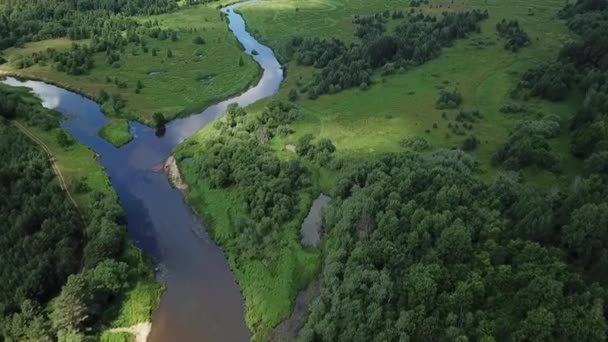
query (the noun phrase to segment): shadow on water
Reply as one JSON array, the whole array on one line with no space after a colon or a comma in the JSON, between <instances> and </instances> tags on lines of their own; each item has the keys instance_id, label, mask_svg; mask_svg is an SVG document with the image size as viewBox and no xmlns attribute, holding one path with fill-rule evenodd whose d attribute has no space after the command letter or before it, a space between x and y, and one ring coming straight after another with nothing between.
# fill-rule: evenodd
<instances>
[{"instance_id":1,"label":"shadow on water","mask_svg":"<svg viewBox=\"0 0 608 342\"><path fill-rule=\"evenodd\" d=\"M178 341L182 342L199 341L248 341L251 335L244 322L244 303L238 287L222 252L207 235L204 225L184 201L181 193L171 187L165 175L152 171L153 167L168 157L175 146L223 113L230 102L245 106L277 92L283 78L283 71L271 49L260 44L247 32L243 18L232 10L244 3L239 3L222 9L229 19L229 26L248 54L254 49L259 53L252 57L263 67L263 74L258 84L240 95L211 106L201 113L178 119L168 124L162 137L156 136L154 130L137 122L130 122L130 128L135 137L131 143L120 148L116 148L98 136L97 132L107 121L97 104L89 99L61 88L38 81L24 81L8 78L2 82L10 85L28 87L41 98L45 107L61 111L66 116L61 126L69 131L82 143L88 146L100 155L100 162L105 168L119 196L127 217L130 239L150 257L162 271L162 278L167 288L162 297L160 305L153 315L153 328L148 340L152 342Z\"/></svg>"}]
</instances>

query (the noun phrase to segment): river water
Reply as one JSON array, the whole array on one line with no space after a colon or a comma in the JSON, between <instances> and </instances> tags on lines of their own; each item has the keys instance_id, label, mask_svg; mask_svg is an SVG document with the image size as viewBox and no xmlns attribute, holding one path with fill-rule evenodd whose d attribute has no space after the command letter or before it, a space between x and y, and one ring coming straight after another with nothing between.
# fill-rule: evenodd
<instances>
[{"instance_id":1,"label":"river water","mask_svg":"<svg viewBox=\"0 0 608 342\"><path fill-rule=\"evenodd\" d=\"M98 136L97 132L107 121L95 102L77 94L52 85L36 81L24 81L8 78L2 82L10 85L27 87L40 97L47 108L57 109L65 115L62 126L81 142L99 154L101 163L109 175L127 216L129 238L153 260L160 270L160 276L166 287L159 306L153 315L153 326L148 342L249 341L250 333L244 322L244 302L223 252L207 235L204 224L191 210L184 201L181 193L170 186L165 175L152 171L153 167L168 157L175 146L223 113L230 102L245 106L277 92L283 78L283 71L272 50L256 41L247 31L244 20L234 9L244 3L240 3L221 9L229 18L229 27L249 55L254 49L259 53L253 57L264 70L259 83L242 94L209 107L203 112L173 121L168 125L164 137L156 137L154 130L137 122L130 122L130 127L135 139L126 146L116 148Z\"/></svg>"}]
</instances>

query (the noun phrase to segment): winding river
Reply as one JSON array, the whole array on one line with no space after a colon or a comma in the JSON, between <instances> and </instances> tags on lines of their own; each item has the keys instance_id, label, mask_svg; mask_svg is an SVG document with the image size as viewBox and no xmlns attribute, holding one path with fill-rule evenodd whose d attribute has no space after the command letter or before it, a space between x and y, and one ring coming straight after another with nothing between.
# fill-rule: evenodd
<instances>
[{"instance_id":1,"label":"winding river","mask_svg":"<svg viewBox=\"0 0 608 342\"><path fill-rule=\"evenodd\" d=\"M263 70L263 74L258 84L239 95L211 106L201 113L175 120L168 124L165 135L161 138L157 137L153 129L136 122L130 122L130 127L135 139L126 146L116 148L98 136L97 132L107 121L97 103L82 96L58 87L37 81L21 81L8 77L3 83L31 88L42 100L46 107L56 109L66 114L62 126L81 142L99 154L101 163L111 178L112 184L119 196L127 217L129 238L153 260L160 270L159 275L166 286L160 305L153 315L153 326L148 342L249 341L250 333L244 322L244 301L223 252L207 235L204 224L184 201L181 193L170 186L165 175L152 171L153 167L168 157L175 146L223 113L230 102L245 106L277 92L283 78L283 70L270 48L259 43L247 32L244 19L233 10L245 2L226 7L220 10L229 18L229 27L248 53L259 63ZM257 55L250 54L255 48Z\"/></svg>"}]
</instances>

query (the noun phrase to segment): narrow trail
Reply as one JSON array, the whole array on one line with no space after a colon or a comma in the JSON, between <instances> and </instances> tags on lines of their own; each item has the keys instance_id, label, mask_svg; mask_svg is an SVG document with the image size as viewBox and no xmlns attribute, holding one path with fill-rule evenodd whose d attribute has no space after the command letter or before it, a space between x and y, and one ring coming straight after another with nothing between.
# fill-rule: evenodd
<instances>
[{"instance_id":1,"label":"narrow trail","mask_svg":"<svg viewBox=\"0 0 608 342\"><path fill-rule=\"evenodd\" d=\"M53 171L56 175L59 181L61 189L66 192L70 200L78 211L79 207L69 190L64 178L59 168L51 151L48 146L32 133L23 125L15 121L11 122L23 133L27 136L42 148L49 158Z\"/></svg>"}]
</instances>

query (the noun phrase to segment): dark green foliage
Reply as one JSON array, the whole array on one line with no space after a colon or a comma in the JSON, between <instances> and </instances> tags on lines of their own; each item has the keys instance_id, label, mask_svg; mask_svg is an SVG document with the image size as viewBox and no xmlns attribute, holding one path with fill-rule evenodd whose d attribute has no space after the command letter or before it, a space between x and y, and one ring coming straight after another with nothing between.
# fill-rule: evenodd
<instances>
[{"instance_id":1,"label":"dark green foliage","mask_svg":"<svg viewBox=\"0 0 608 342\"><path fill-rule=\"evenodd\" d=\"M527 71L523 76L520 86L529 89L533 96L540 96L552 101L559 101L566 97L569 91L574 86L576 71L571 63L565 64L558 62L554 62L540 65Z\"/></svg>"},{"instance_id":2,"label":"dark green foliage","mask_svg":"<svg viewBox=\"0 0 608 342\"><path fill-rule=\"evenodd\" d=\"M460 106L462 102L462 96L458 90L456 89L451 91L443 90L440 91L439 96L436 102L436 109L454 109Z\"/></svg>"},{"instance_id":3,"label":"dark green foliage","mask_svg":"<svg viewBox=\"0 0 608 342\"><path fill-rule=\"evenodd\" d=\"M110 18L118 18L142 14L157 14L177 9L177 3L173 0L148 1L144 0L104 0L100 1L92 0L83 0L76 2L67 2L59 0L46 0L38 1L16 0L0 6L0 30L0 50L30 41L36 41L51 38L67 36L73 39L83 39L101 35L104 30L106 21Z\"/></svg>"},{"instance_id":4,"label":"dark green foliage","mask_svg":"<svg viewBox=\"0 0 608 342\"><path fill-rule=\"evenodd\" d=\"M2 279L0 283L0 322L3 315L16 309L27 299L43 302L47 300L58 291L68 275L77 271L80 264L79 257L83 244L82 231L83 225L73 205L61 190L50 167L47 156L29 140L15 129L0 123L0 154L3 158L0 169L0 256Z\"/></svg>"},{"instance_id":5,"label":"dark green foliage","mask_svg":"<svg viewBox=\"0 0 608 342\"><path fill-rule=\"evenodd\" d=\"M371 84L370 74L375 69L382 68L390 63L390 69L409 64L421 64L437 57L440 53L442 47L451 45L454 40L465 37L472 32L480 32L478 22L488 17L488 12L474 10L460 13L445 13L437 17L420 14L416 15L406 15L392 33L385 33L386 16L378 14L374 16L356 17L354 21L358 26L355 35L360 38L360 44L347 47L343 42L335 39L330 40L293 38L286 47L287 54L293 57L299 64L308 65L321 69L309 86L309 98L313 99L322 94L339 92L343 89L358 87L364 89Z\"/></svg>"},{"instance_id":6,"label":"dark green foliage","mask_svg":"<svg viewBox=\"0 0 608 342\"><path fill-rule=\"evenodd\" d=\"M58 331L73 332L83 332L85 328L98 319L103 312L103 307L99 305L107 302L112 296L116 296L125 284L128 271L128 265L124 263L111 260L107 260L90 269L80 273L72 275L69 277L60 294L55 300L53 304L53 309L50 315L50 319L54 329Z\"/></svg>"},{"instance_id":7,"label":"dark green foliage","mask_svg":"<svg viewBox=\"0 0 608 342\"><path fill-rule=\"evenodd\" d=\"M159 112L155 112L153 115L153 119L154 125L157 130L162 129L164 128L167 121L166 120L163 113Z\"/></svg>"},{"instance_id":8,"label":"dark green foliage","mask_svg":"<svg viewBox=\"0 0 608 342\"><path fill-rule=\"evenodd\" d=\"M116 261L123 253L126 241L125 218L116 198L98 193L91 194L92 205L86 209L89 222L83 222L74 205L60 188L45 153L17 130L0 122L0 154L3 158L0 169L0 271L2 278L0 285L0 340L11 341L67 341L96 340L100 320L107 319L102 316L125 284L128 272L127 265ZM34 123L43 122L50 129L56 129L58 138L63 145L73 143L73 138L58 128L59 121L43 121L39 118L54 117L57 113L42 108L38 100L23 90L0 86L0 97L8 101L0 101L0 112ZM91 191L84 179L76 179L69 182L70 192L83 193ZM62 293L48 306L48 301L59 293L63 285Z\"/></svg>"},{"instance_id":9,"label":"dark green foliage","mask_svg":"<svg viewBox=\"0 0 608 342\"><path fill-rule=\"evenodd\" d=\"M552 152L548 139L556 137L559 133L560 129L559 123L553 120L550 119L546 120L528 121L518 125L515 129L509 136L505 144L500 147L495 155L494 160L510 170L518 170L530 166L535 166L553 171L559 171L559 160L556 154Z\"/></svg>"},{"instance_id":10,"label":"dark green foliage","mask_svg":"<svg viewBox=\"0 0 608 342\"><path fill-rule=\"evenodd\" d=\"M476 149L479 144L480 143L478 138L474 135L470 135L464 140L462 144L461 149L465 151L471 151Z\"/></svg>"},{"instance_id":11,"label":"dark green foliage","mask_svg":"<svg viewBox=\"0 0 608 342\"><path fill-rule=\"evenodd\" d=\"M56 134L56 139L59 145L64 148L68 148L69 146L73 145L74 141L64 130L58 130Z\"/></svg>"},{"instance_id":12,"label":"dark green foliage","mask_svg":"<svg viewBox=\"0 0 608 342\"><path fill-rule=\"evenodd\" d=\"M527 34L520 26L518 20L508 20L503 19L502 21L496 24L496 28L500 36L506 40L504 47L508 50L515 52L529 44L530 40Z\"/></svg>"},{"instance_id":13,"label":"dark green foliage","mask_svg":"<svg viewBox=\"0 0 608 342\"><path fill-rule=\"evenodd\" d=\"M192 42L197 45L202 45L206 43L204 39L200 36L198 36L194 38Z\"/></svg>"},{"instance_id":14,"label":"dark green foliage","mask_svg":"<svg viewBox=\"0 0 608 342\"><path fill-rule=\"evenodd\" d=\"M296 151L299 156L306 158L310 160L314 161L323 166L327 165L331 160L336 149L330 139L326 138L319 139L319 141L315 144L313 141L314 137L310 134L306 134L299 138L296 144Z\"/></svg>"},{"instance_id":15,"label":"dark green foliage","mask_svg":"<svg viewBox=\"0 0 608 342\"><path fill-rule=\"evenodd\" d=\"M92 190L86 182L86 178L82 177L84 178L72 178L69 185L70 189L70 191L76 194L80 194L88 192Z\"/></svg>"},{"instance_id":16,"label":"dark green foliage","mask_svg":"<svg viewBox=\"0 0 608 342\"><path fill-rule=\"evenodd\" d=\"M297 90L296 88L292 88L289 92L288 96L288 100L292 102L294 102L298 99L299 95Z\"/></svg>"},{"instance_id":17,"label":"dark green foliage","mask_svg":"<svg viewBox=\"0 0 608 342\"><path fill-rule=\"evenodd\" d=\"M309 318L300 334L300 341L490 341L529 340L605 341L607 328L603 310L605 290L597 284L586 283L585 267L568 267L581 264L586 260L600 267L599 255L606 260L605 229L608 217L607 196L593 193L594 189L606 192L606 184L598 184L598 179L581 182L577 190L553 199L510 178L501 178L490 187L473 177L474 161L461 152L453 151L426 156L412 153L389 156L360 165L339 182L332 204L326 214L326 254L320 294L313 302ZM536 233L552 238L547 241L535 239Z\"/></svg>"},{"instance_id":18,"label":"dark green foliage","mask_svg":"<svg viewBox=\"0 0 608 342\"><path fill-rule=\"evenodd\" d=\"M30 56L19 58L13 61L14 66L18 68L26 68L35 64L46 65L50 63L59 71L74 75L80 75L88 73L94 66L93 57L95 53L105 52L107 64L115 68L121 68L121 54L125 52L128 45L131 45L130 52L136 56L140 50L146 53L148 48L145 36L162 40L169 38L173 41L178 40L177 31L161 29L157 21L142 23L133 19L130 15L154 12L155 13L167 11L177 7L173 0L163 0L152 5L145 1L127 1L123 4L115 3L109 8L101 8L96 4L85 4L86 1L68 5L63 4L51 9L49 13L29 13L33 11L47 11L46 6L57 1L49 0L38 2L36 7L29 2L19 0L15 8L9 6L0 9L0 18L4 10L13 14L15 20L21 16L32 16L37 17L37 21L28 22L19 30L12 32L14 39L4 43L19 45L26 41L43 39L61 36L66 36L72 39L77 40L90 38L90 42L83 44L73 44L70 50L60 52L50 48L45 51L34 53ZM35 34L41 24L48 25L57 30L49 33L43 28L40 34ZM6 21L1 21L0 28L1 32ZM119 8L123 5L127 7L126 12ZM41 20L48 21L44 24ZM0 45L4 42L0 39Z\"/></svg>"},{"instance_id":19,"label":"dark green foliage","mask_svg":"<svg viewBox=\"0 0 608 342\"><path fill-rule=\"evenodd\" d=\"M280 160L272 152L268 144L269 138L273 136L277 127L288 124L297 117L297 109L291 103L273 102L258 116L248 116L246 112L235 104L229 106L222 121L218 121L215 125L221 133L207 141L205 148L198 149L190 164L200 171L200 176L207 180L213 188L230 188L237 192L247 216L238 218L235 227L235 244L241 248L243 257L254 256L250 254L263 253L268 248L272 249L277 235L276 230L293 218L299 199L298 191L307 187L310 183L308 171L299 160ZM250 243L258 243L258 248L250 249Z\"/></svg>"},{"instance_id":20,"label":"dark green foliage","mask_svg":"<svg viewBox=\"0 0 608 342\"><path fill-rule=\"evenodd\" d=\"M99 91L97 98L100 103L103 103L109 100L110 98L109 94L104 90L103 89Z\"/></svg>"},{"instance_id":21,"label":"dark green foliage","mask_svg":"<svg viewBox=\"0 0 608 342\"><path fill-rule=\"evenodd\" d=\"M604 150L605 151L600 151L593 154L585 161L585 168L589 173L608 174L608 151Z\"/></svg>"},{"instance_id":22,"label":"dark green foliage","mask_svg":"<svg viewBox=\"0 0 608 342\"><path fill-rule=\"evenodd\" d=\"M45 130L48 130L59 126L60 119L61 115L57 112L45 109L40 106L33 106L21 96L24 92L4 85L0 85L0 118L9 119L18 119L27 121L29 124L37 126Z\"/></svg>"},{"instance_id":23,"label":"dark green foliage","mask_svg":"<svg viewBox=\"0 0 608 342\"><path fill-rule=\"evenodd\" d=\"M569 28L581 35L579 39L564 45L559 54L557 61L531 69L524 76L519 88L529 89L532 95L544 97L551 100L558 100L564 98L572 89L577 88L584 94L584 99L571 123L571 150L573 155L580 158L587 158L593 154L602 151L608 144L608 133L606 126L608 107L608 30L606 25L608 21L608 3L604 0L579 0L575 3L567 5L560 13L561 17L567 19ZM601 162L601 155L595 155L594 162ZM588 162L589 168L593 170L592 162ZM598 166L600 171L603 166Z\"/></svg>"},{"instance_id":24,"label":"dark green foliage","mask_svg":"<svg viewBox=\"0 0 608 342\"><path fill-rule=\"evenodd\" d=\"M525 112L526 108L523 106L519 104L513 103L507 103L500 108L500 112L505 114L512 113L518 113Z\"/></svg>"},{"instance_id":25,"label":"dark green foliage","mask_svg":"<svg viewBox=\"0 0 608 342\"><path fill-rule=\"evenodd\" d=\"M400 141L400 145L413 151L419 152L430 149L431 148L431 144L424 138L422 137L417 136L413 137L409 137L405 138Z\"/></svg>"}]
</instances>

